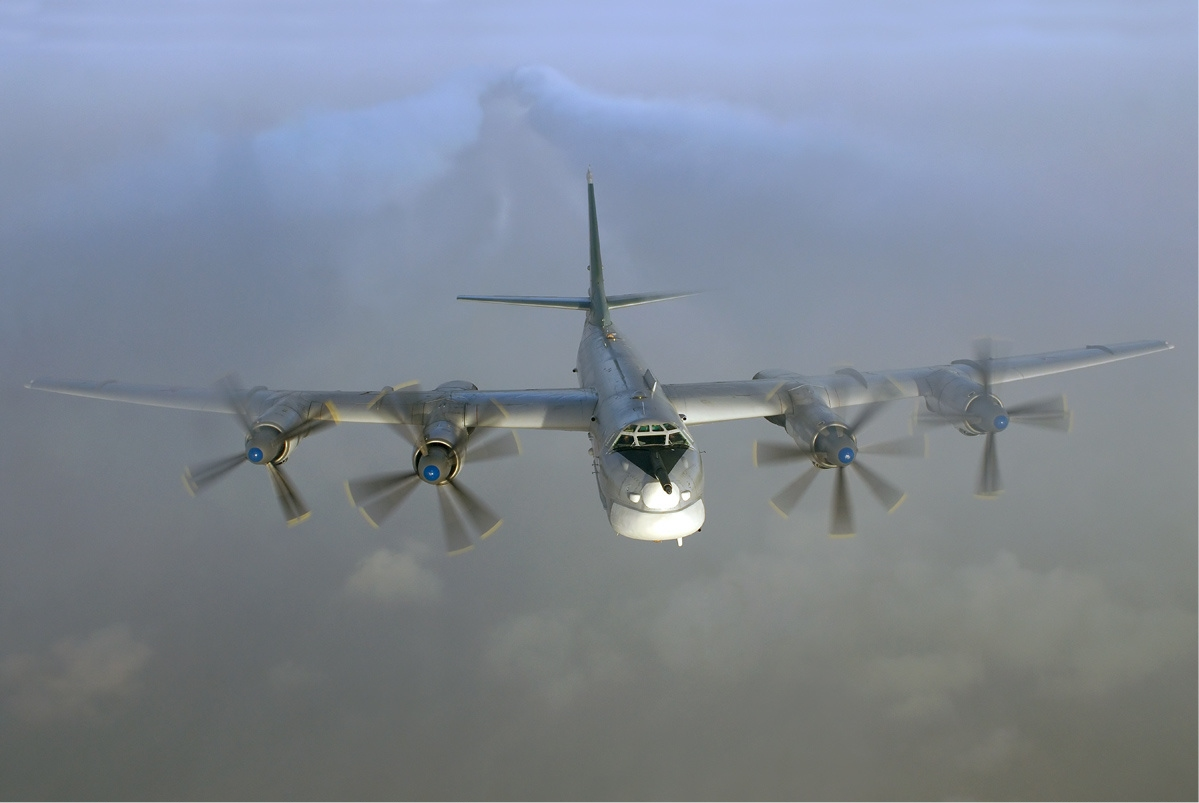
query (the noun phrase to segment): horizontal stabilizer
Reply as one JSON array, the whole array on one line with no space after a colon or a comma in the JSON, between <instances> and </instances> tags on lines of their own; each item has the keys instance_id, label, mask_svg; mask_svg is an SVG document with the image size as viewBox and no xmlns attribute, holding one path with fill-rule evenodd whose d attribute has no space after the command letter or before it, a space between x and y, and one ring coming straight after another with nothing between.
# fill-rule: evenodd
<instances>
[{"instance_id":1,"label":"horizontal stabilizer","mask_svg":"<svg viewBox=\"0 0 1199 803\"><path fill-rule=\"evenodd\" d=\"M494 296L460 295L456 299L463 300L552 308L583 310L590 309L590 300L585 297L545 297L523 296Z\"/></svg>"},{"instance_id":2,"label":"horizontal stabilizer","mask_svg":"<svg viewBox=\"0 0 1199 803\"><path fill-rule=\"evenodd\" d=\"M551 308L579 310L590 310L591 301L585 297L498 296L460 295L456 299L472 301ZM616 295L607 297L608 308L620 308L691 296L695 293L660 293Z\"/></svg>"},{"instance_id":3,"label":"horizontal stabilizer","mask_svg":"<svg viewBox=\"0 0 1199 803\"><path fill-rule=\"evenodd\" d=\"M681 293L660 293L616 295L607 297L609 308L617 308L626 307L655 302L687 297L697 294L693 292L685 292Z\"/></svg>"}]
</instances>

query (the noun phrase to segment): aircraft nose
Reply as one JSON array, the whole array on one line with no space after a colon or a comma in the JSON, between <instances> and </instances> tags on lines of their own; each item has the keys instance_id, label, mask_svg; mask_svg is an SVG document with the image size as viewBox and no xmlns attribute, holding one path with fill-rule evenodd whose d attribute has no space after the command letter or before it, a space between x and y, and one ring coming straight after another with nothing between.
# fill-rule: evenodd
<instances>
[{"instance_id":1,"label":"aircraft nose","mask_svg":"<svg viewBox=\"0 0 1199 803\"><path fill-rule=\"evenodd\" d=\"M681 496L678 490L672 487L669 491L657 480L651 480L642 487L640 492L641 502L646 509L656 511L665 511L677 508L680 502Z\"/></svg>"}]
</instances>

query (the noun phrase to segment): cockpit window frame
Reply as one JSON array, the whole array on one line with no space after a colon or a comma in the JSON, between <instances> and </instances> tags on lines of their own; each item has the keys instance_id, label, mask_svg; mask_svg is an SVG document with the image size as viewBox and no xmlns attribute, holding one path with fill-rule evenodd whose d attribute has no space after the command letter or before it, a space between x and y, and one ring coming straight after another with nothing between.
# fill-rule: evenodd
<instances>
[{"instance_id":1,"label":"cockpit window frame","mask_svg":"<svg viewBox=\"0 0 1199 803\"><path fill-rule=\"evenodd\" d=\"M692 447L691 441L681 428L668 422L640 422L627 426L617 434L611 446L611 451L623 451L635 449L677 447Z\"/></svg>"}]
</instances>

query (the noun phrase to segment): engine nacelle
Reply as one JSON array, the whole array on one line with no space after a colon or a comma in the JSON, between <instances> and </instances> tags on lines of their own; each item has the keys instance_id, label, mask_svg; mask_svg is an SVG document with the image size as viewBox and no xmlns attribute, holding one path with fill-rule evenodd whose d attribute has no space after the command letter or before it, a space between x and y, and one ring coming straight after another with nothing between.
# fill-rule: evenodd
<instances>
[{"instance_id":1,"label":"engine nacelle","mask_svg":"<svg viewBox=\"0 0 1199 803\"><path fill-rule=\"evenodd\" d=\"M967 435L977 435L1003 431L1008 426L1009 418L1001 401L993 394L987 394L985 386L951 368L935 372L928 379L930 392L925 395L925 403L928 410L946 418L954 419L959 431Z\"/></svg>"},{"instance_id":2,"label":"engine nacelle","mask_svg":"<svg viewBox=\"0 0 1199 803\"><path fill-rule=\"evenodd\" d=\"M287 438L286 434L305 422L306 415L285 401L275 405L257 419L246 436L245 445L247 461L256 464L269 464L279 465L286 461L294 443L299 438Z\"/></svg>"},{"instance_id":3,"label":"engine nacelle","mask_svg":"<svg viewBox=\"0 0 1199 803\"><path fill-rule=\"evenodd\" d=\"M464 462L466 445L471 434L465 425L465 404L455 400L452 395L447 395L433 404L432 408L425 411L420 443L413 452L413 468L422 480L430 484L439 485L448 483L458 475ZM478 390L474 384L463 381L451 381L438 386L437 390Z\"/></svg>"},{"instance_id":4,"label":"engine nacelle","mask_svg":"<svg viewBox=\"0 0 1199 803\"><path fill-rule=\"evenodd\" d=\"M846 423L829 408L819 401L812 400L796 406L792 411L782 417L782 426L801 448L810 453L813 464L820 468L839 468L847 466L855 459L858 449L856 439Z\"/></svg>"}]
</instances>

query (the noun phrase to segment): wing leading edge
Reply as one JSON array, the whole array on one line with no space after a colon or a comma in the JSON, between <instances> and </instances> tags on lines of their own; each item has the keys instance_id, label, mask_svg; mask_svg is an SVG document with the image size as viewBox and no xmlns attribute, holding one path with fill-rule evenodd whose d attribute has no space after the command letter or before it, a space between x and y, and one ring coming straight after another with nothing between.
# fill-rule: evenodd
<instances>
[{"instance_id":1,"label":"wing leading edge","mask_svg":"<svg viewBox=\"0 0 1199 803\"><path fill-rule=\"evenodd\" d=\"M280 404L309 412L314 419L335 416L341 422L395 424L395 415L391 410L401 409L406 420L419 422L425 409L436 402L453 401L461 406L464 426L478 426L569 431L586 431L595 407L596 396L593 390L576 388L485 391L455 389L420 391L384 389L369 391L300 391L272 390L262 387L241 391L233 398L223 389L134 384L111 381L94 381L42 378L26 383L28 388L50 392L127 403L215 413L239 414L239 408L258 414ZM390 409L384 409L379 402L390 396Z\"/></svg>"},{"instance_id":2,"label":"wing leading edge","mask_svg":"<svg viewBox=\"0 0 1199 803\"><path fill-rule=\"evenodd\" d=\"M825 404L833 408L928 395L931 391L930 379L941 372L950 371L963 374L976 381L982 381L983 367L974 360L961 360L945 365L864 373L849 368L830 375L806 376L784 371L765 371L746 381L672 384L663 385L667 396L690 425L773 416L785 413L791 401L792 391L802 391L809 397L814 394ZM1169 342L1148 340L1106 345L1091 345L1080 348L989 360L991 384L1000 384L1075 370L1172 349Z\"/></svg>"}]
</instances>

